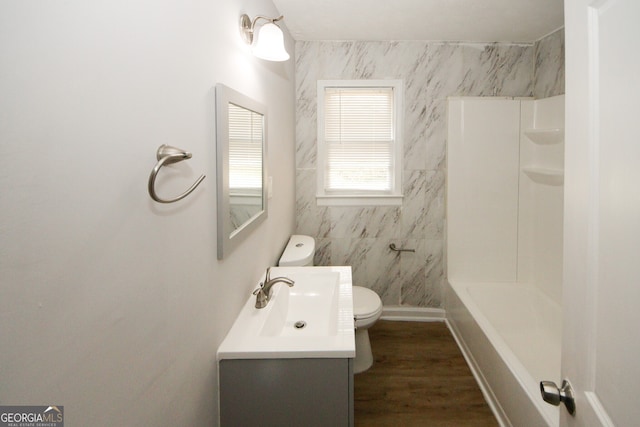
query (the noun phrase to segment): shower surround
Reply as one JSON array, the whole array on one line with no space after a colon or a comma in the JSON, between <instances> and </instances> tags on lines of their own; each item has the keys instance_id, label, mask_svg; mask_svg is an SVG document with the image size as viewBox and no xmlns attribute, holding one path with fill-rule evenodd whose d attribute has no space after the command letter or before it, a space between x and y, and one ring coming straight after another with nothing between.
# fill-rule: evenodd
<instances>
[{"instance_id":1,"label":"shower surround","mask_svg":"<svg viewBox=\"0 0 640 427\"><path fill-rule=\"evenodd\" d=\"M400 306L442 308L441 298L445 277L444 261L445 187L446 101L448 96L511 96L515 97L548 96L564 93L563 29L534 44L501 44L443 43L414 41L392 42L366 42L360 41L330 42L296 41L296 201L297 233L314 236L317 240L316 265L352 265L354 284L372 289L380 295L385 306ZM317 140L316 111L316 81L325 79L403 79L404 85L403 206L370 207L316 206L316 144ZM415 248L415 253L395 253L388 248L391 242L400 247Z\"/></svg>"}]
</instances>

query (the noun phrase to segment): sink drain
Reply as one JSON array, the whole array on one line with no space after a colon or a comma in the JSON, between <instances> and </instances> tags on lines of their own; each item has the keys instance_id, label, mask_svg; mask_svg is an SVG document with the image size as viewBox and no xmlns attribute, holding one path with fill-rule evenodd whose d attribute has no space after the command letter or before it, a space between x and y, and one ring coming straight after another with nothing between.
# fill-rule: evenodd
<instances>
[{"instance_id":1,"label":"sink drain","mask_svg":"<svg viewBox=\"0 0 640 427\"><path fill-rule=\"evenodd\" d=\"M297 329L301 329L305 327L307 325L305 321L301 320L294 323L294 327Z\"/></svg>"}]
</instances>

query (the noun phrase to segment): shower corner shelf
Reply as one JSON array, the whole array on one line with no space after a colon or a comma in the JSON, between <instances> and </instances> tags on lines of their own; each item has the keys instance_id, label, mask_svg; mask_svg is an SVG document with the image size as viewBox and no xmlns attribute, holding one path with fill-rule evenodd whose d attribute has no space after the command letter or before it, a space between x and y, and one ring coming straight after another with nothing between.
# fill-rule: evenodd
<instances>
[{"instance_id":1,"label":"shower corner shelf","mask_svg":"<svg viewBox=\"0 0 640 427\"><path fill-rule=\"evenodd\" d=\"M558 144L564 141L564 128L544 128L538 129L534 128L530 128L525 130L524 132L527 137L536 144L545 145Z\"/></svg>"},{"instance_id":2,"label":"shower corner shelf","mask_svg":"<svg viewBox=\"0 0 640 427\"><path fill-rule=\"evenodd\" d=\"M564 181L564 173L562 170L545 168L535 167L526 167L521 170L530 178L530 179L537 183L555 186L563 185Z\"/></svg>"}]
</instances>

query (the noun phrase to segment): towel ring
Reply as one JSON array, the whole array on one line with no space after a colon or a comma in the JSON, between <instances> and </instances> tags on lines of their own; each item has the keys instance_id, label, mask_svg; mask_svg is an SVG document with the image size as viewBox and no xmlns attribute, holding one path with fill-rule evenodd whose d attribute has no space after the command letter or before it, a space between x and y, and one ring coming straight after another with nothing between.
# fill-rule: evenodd
<instances>
[{"instance_id":1,"label":"towel ring","mask_svg":"<svg viewBox=\"0 0 640 427\"><path fill-rule=\"evenodd\" d=\"M155 181L160 168L166 164L171 164L192 158L192 153L186 151L178 148L163 144L158 148L156 156L158 161L150 174L148 184L148 190L151 197L154 201L161 203L172 203L181 200L190 194L202 181L205 177L205 175L201 175L192 186L187 189L183 194L171 199L163 199L158 196L155 191Z\"/></svg>"}]
</instances>

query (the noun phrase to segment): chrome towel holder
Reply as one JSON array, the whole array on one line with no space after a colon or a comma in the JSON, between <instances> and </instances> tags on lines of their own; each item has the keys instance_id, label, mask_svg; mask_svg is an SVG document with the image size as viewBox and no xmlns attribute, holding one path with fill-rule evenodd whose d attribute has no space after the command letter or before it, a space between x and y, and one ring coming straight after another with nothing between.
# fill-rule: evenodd
<instances>
[{"instance_id":1,"label":"chrome towel holder","mask_svg":"<svg viewBox=\"0 0 640 427\"><path fill-rule=\"evenodd\" d=\"M157 149L156 157L158 161L150 174L148 184L148 190L149 194L154 201L161 203L172 203L181 200L190 194L202 181L205 177L205 175L201 175L192 186L187 189L183 194L171 199L162 199L156 194L155 187L155 181L160 168L166 164L171 164L192 158L192 153L186 151L179 148L163 144Z\"/></svg>"},{"instance_id":2,"label":"chrome towel holder","mask_svg":"<svg viewBox=\"0 0 640 427\"><path fill-rule=\"evenodd\" d=\"M389 245L389 247L392 251L401 252L410 252L415 253L415 249L397 248L394 242Z\"/></svg>"}]
</instances>

